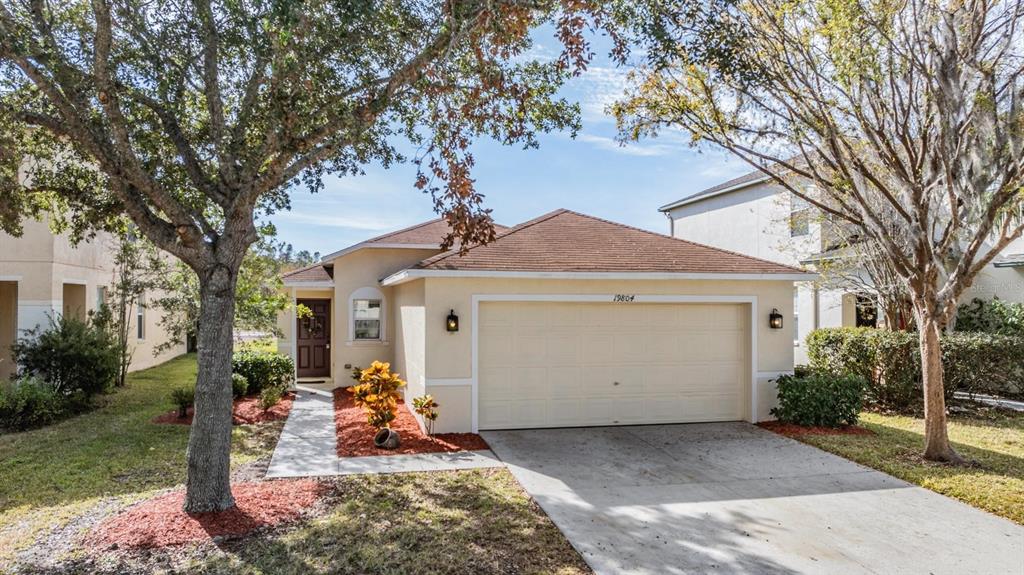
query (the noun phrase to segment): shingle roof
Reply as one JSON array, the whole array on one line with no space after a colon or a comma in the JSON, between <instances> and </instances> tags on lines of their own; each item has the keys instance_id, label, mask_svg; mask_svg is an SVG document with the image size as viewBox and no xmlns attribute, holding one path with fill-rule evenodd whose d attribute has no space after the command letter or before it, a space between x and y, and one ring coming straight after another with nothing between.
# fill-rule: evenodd
<instances>
[{"instance_id":1,"label":"shingle roof","mask_svg":"<svg viewBox=\"0 0 1024 575\"><path fill-rule=\"evenodd\" d=\"M805 273L800 269L644 230L562 209L521 224L501 234L488 245L471 247L465 255L460 256L456 249L422 261L414 269L441 270L568 272L643 272L668 273L777 274Z\"/></svg>"},{"instance_id":2,"label":"shingle roof","mask_svg":"<svg viewBox=\"0 0 1024 575\"><path fill-rule=\"evenodd\" d=\"M282 279L288 283L325 282L329 282L333 279L331 271L322 263L318 263L301 268L282 274Z\"/></svg>"},{"instance_id":3,"label":"shingle roof","mask_svg":"<svg viewBox=\"0 0 1024 575\"><path fill-rule=\"evenodd\" d=\"M436 246L438 249L450 230L447 221L441 217L362 241L337 252L326 255L322 259L327 261L342 254L363 247L376 245L417 247L424 246ZM494 223L495 233L502 233L510 228Z\"/></svg>"},{"instance_id":4,"label":"shingle roof","mask_svg":"<svg viewBox=\"0 0 1024 575\"><path fill-rule=\"evenodd\" d=\"M760 170L755 170L750 172L703 190L674 202L665 205L659 208L659 211L664 211L708 197L716 195L725 190L742 187L746 184L754 184L768 179L768 176Z\"/></svg>"}]
</instances>

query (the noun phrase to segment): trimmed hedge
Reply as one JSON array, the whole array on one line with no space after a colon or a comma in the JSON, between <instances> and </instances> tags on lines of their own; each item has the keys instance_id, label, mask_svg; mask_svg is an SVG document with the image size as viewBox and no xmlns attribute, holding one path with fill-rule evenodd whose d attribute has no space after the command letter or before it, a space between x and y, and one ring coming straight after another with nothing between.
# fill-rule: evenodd
<instances>
[{"instance_id":1,"label":"trimmed hedge","mask_svg":"<svg viewBox=\"0 0 1024 575\"><path fill-rule=\"evenodd\" d=\"M771 410L771 414L781 421L806 426L836 427L856 424L863 402L863 394L866 384L865 378L855 375L839 375L823 372L813 372L800 375L783 375L776 380L778 392L779 406Z\"/></svg>"},{"instance_id":2,"label":"trimmed hedge","mask_svg":"<svg viewBox=\"0 0 1024 575\"><path fill-rule=\"evenodd\" d=\"M1003 395L1024 395L1024 337L974 332L953 332L942 337L942 349L945 389L948 398L955 390L970 393L993 393Z\"/></svg>"},{"instance_id":3,"label":"trimmed hedge","mask_svg":"<svg viewBox=\"0 0 1024 575\"><path fill-rule=\"evenodd\" d=\"M808 358L813 369L835 374L848 374L860 376L867 382L866 399L869 403L896 410L905 410L919 405L922 400L919 344L917 333L869 328L823 328L813 331L807 338ZM947 398L957 391L973 393L1024 394L1024 338L995 334L958 332L944 335L941 340L945 380L944 385Z\"/></svg>"},{"instance_id":4,"label":"trimmed hedge","mask_svg":"<svg viewBox=\"0 0 1024 575\"><path fill-rule=\"evenodd\" d=\"M234 353L232 360L233 373L243 376L248 383L247 393L251 395L259 394L265 388L272 387L287 388L292 382L294 374L294 364L291 357L271 352L262 352L250 350L243 350Z\"/></svg>"},{"instance_id":5,"label":"trimmed hedge","mask_svg":"<svg viewBox=\"0 0 1024 575\"><path fill-rule=\"evenodd\" d=\"M917 404L921 399L918 383L920 379L920 357L917 333L869 328L822 328L811 332L806 341L810 366L816 370L836 374L849 374L859 376L866 382L865 399L870 403L901 410Z\"/></svg>"}]
</instances>

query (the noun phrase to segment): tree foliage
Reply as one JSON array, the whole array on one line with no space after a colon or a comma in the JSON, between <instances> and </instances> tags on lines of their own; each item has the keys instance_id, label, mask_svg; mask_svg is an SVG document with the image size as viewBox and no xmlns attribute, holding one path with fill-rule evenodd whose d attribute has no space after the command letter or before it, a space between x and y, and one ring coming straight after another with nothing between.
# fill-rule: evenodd
<instances>
[{"instance_id":1,"label":"tree foliage","mask_svg":"<svg viewBox=\"0 0 1024 575\"><path fill-rule=\"evenodd\" d=\"M731 151L828 216L853 228L863 241L876 245L911 297L923 357L926 416L926 458L959 462L947 439L939 335L954 315L960 296L1000 251L1024 232L1024 221L1014 216L1024 200L1024 83L1020 0L933 2L929 0L871 3L848 0L716 0L707 5L684 1L652 2L650 22L636 26L654 28L647 41L648 67L640 72L628 96L614 107L624 138L640 138L670 127L686 129L696 142L709 142ZM720 38L727 35L722 43L709 47L708 38Z\"/></svg>"},{"instance_id":2,"label":"tree foliage","mask_svg":"<svg viewBox=\"0 0 1024 575\"><path fill-rule=\"evenodd\" d=\"M185 508L193 512L222 510L234 505L229 486L231 325L239 270L250 246L259 239L257 220L288 206L292 188L322 190L325 174L357 174L371 161L386 166L404 159L398 143L411 141L420 170L415 185L427 192L452 229L444 244L468 246L494 238L493 221L473 183L471 144L477 137L489 137L508 145L536 146L538 131L578 128L578 107L555 96L560 83L583 68L592 54L582 32L591 26L606 26L601 2L582 0L470 0L466 1L214 0L19 0L0 3L0 136L8 150L0 160L1 220L31 205L34 197L60 196L77 230L104 226L124 213L152 243L180 259L197 274L201 299L195 417L190 430ZM552 61L530 58L532 27L551 22L565 50Z\"/></svg>"}]
</instances>

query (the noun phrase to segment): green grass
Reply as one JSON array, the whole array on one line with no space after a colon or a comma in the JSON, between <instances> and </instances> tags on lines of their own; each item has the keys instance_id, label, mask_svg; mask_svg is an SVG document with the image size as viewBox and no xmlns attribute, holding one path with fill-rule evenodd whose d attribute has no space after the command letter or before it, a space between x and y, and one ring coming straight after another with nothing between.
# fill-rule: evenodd
<instances>
[{"instance_id":1,"label":"green grass","mask_svg":"<svg viewBox=\"0 0 1024 575\"><path fill-rule=\"evenodd\" d=\"M965 415L953 415L949 421L949 434L956 450L963 456L978 463L976 467L961 467L928 462L922 459L924 423L921 418L873 413L862 413L860 425L875 432L875 436L834 435L826 436L803 435L797 439L825 450L1017 522L1024 525L1024 413L980 409Z\"/></svg>"},{"instance_id":2,"label":"green grass","mask_svg":"<svg viewBox=\"0 0 1024 575\"><path fill-rule=\"evenodd\" d=\"M577 552L505 469L349 477L331 480L332 493L308 520L223 545L207 544L144 554L96 554L77 546L77 534L91 527L101 515L96 510L106 508L105 514L183 482L188 427L152 424L150 419L172 409L167 395L172 388L195 380L195 357L189 355L131 376L127 387L104 397L101 408L47 428L0 436L0 572L29 546L38 559L41 544L47 572L90 573L146 573L165 570L173 563L175 572L220 573L305 573L309 572L407 574L543 573L573 575L591 573ZM268 456L282 425L278 423L235 427L232 459L235 466ZM68 548L50 549L55 533Z\"/></svg>"},{"instance_id":3,"label":"green grass","mask_svg":"<svg viewBox=\"0 0 1024 575\"><path fill-rule=\"evenodd\" d=\"M130 374L126 387L99 398L100 408L45 428L0 435L0 559L21 546L36 532L84 509L103 497L122 496L129 500L153 491L183 483L185 475L185 451L189 428L185 426L152 424L151 419L174 408L167 397L173 387L194 383L197 368L194 355L186 355L149 369ZM263 426L238 426L234 431L233 465L239 465L264 456L274 444L258 441L257 436L268 432ZM4 532L8 527L17 529L17 536Z\"/></svg>"},{"instance_id":4,"label":"green grass","mask_svg":"<svg viewBox=\"0 0 1024 575\"><path fill-rule=\"evenodd\" d=\"M525 493L506 469L343 477L336 482L336 501L325 513L301 525L272 536L260 537L212 551L185 563L183 570L192 573L284 574L319 573L358 574L404 574L547 573L565 575L591 573L587 566L550 520Z\"/></svg>"}]
</instances>

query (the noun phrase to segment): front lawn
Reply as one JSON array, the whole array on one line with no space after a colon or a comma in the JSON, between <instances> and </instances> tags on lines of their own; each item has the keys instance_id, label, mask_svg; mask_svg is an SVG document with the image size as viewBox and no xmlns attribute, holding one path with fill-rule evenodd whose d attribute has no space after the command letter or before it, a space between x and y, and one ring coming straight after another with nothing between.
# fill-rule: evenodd
<instances>
[{"instance_id":1,"label":"front lawn","mask_svg":"<svg viewBox=\"0 0 1024 575\"><path fill-rule=\"evenodd\" d=\"M173 408L168 399L170 389L193 382L196 374L195 355L185 355L150 369L130 374L125 388L96 399L102 405L98 409L45 428L25 432L0 434L0 565L41 533L59 527L106 498L115 497L125 503L157 490L181 484L184 480L185 452L188 434L188 426L151 424L151 419ZM235 427L233 463L236 469L269 456L283 422Z\"/></svg>"},{"instance_id":2,"label":"front lawn","mask_svg":"<svg viewBox=\"0 0 1024 575\"><path fill-rule=\"evenodd\" d=\"M942 494L958 499L976 507L1024 524L1024 413L976 407L963 414L953 413L949 419L949 435L960 455L978 462L977 467L960 467L926 462L920 457L923 450L923 419L912 417L871 413L862 413L860 425L872 431L875 435L801 435L796 439Z\"/></svg>"},{"instance_id":3,"label":"front lawn","mask_svg":"<svg viewBox=\"0 0 1024 575\"><path fill-rule=\"evenodd\" d=\"M243 539L138 552L82 548L82 539L95 525L130 505L183 484L187 426L154 424L150 420L172 408L167 398L169 389L194 381L196 367L194 354L131 375L127 387L99 399L103 405L94 411L44 429L0 436L0 572L107 573L197 572L202 573L308 573L545 573L572 575L591 572L554 525L505 469L336 478L324 480L330 494L303 521L259 532ZM283 425L283 421L234 427L232 474L235 481L259 481Z\"/></svg>"}]
</instances>

